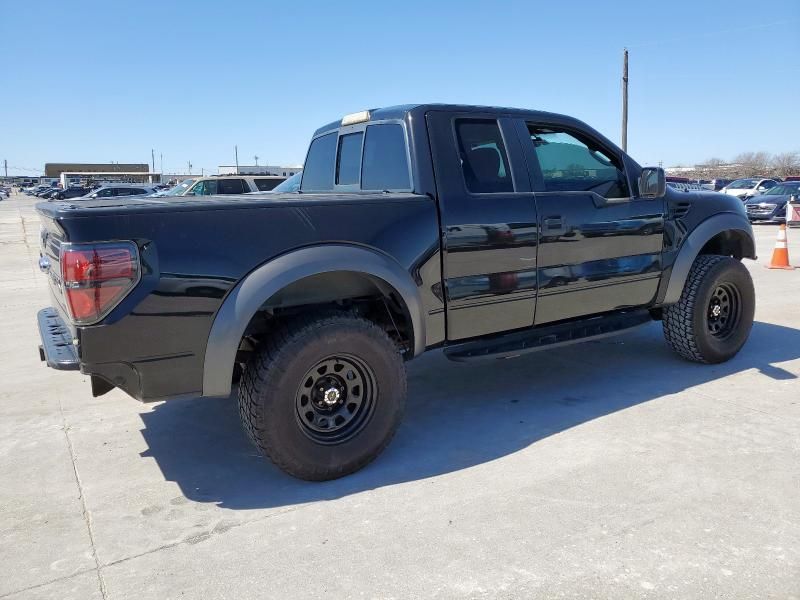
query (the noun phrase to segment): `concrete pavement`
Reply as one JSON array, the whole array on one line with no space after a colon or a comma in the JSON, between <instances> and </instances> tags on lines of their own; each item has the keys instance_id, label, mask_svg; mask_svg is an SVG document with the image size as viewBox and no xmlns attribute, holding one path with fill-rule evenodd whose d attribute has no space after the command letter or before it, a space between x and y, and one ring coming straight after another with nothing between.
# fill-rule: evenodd
<instances>
[{"instance_id":1,"label":"concrete pavement","mask_svg":"<svg viewBox=\"0 0 800 600\"><path fill-rule=\"evenodd\" d=\"M759 262L746 261L756 284L758 304L751 340L732 362L707 367L682 361L666 347L657 322L623 336L504 361L469 366L451 363L435 352L409 364L409 401L405 422L388 450L365 470L339 481L313 484L290 479L255 454L240 428L235 401L198 399L143 405L116 390L93 400L86 377L47 369L38 361L35 313L48 302L44 277L38 271L38 222L31 197L15 196L0 203L0 365L0 598L150 599L179 598L800 598L800 273L764 269L774 244L775 226L756 226ZM789 248L794 264L800 264L800 230L791 230Z\"/></svg>"}]
</instances>

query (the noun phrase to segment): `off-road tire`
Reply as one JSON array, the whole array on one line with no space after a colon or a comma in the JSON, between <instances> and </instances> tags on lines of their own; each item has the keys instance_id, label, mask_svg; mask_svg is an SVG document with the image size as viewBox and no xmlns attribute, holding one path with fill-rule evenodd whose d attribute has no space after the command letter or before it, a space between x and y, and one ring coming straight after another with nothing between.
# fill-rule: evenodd
<instances>
[{"instance_id":1,"label":"off-road tire","mask_svg":"<svg viewBox=\"0 0 800 600\"><path fill-rule=\"evenodd\" d=\"M666 340L673 350L687 360L704 363L722 363L733 357L745 343L752 327L755 304L755 293L749 272L740 261L730 257L717 255L699 255L693 264L686 281L679 302L664 308L662 325ZM736 322L726 336L717 336L710 331L709 324L711 299L720 285L734 289L738 295L738 313Z\"/></svg>"},{"instance_id":2,"label":"off-road tire","mask_svg":"<svg viewBox=\"0 0 800 600\"><path fill-rule=\"evenodd\" d=\"M294 321L282 325L264 341L248 362L240 381L238 396L240 414L244 428L257 448L282 470L300 479L318 481L334 479L350 474L364 467L382 452L394 435L403 415L406 395L406 379L404 363L396 345L380 327L365 319L347 314L343 315L326 315ZM317 364L339 356L347 356L373 374L374 403L356 431L343 441L323 443L309 436L315 435L303 421L298 404L304 379Z\"/></svg>"}]
</instances>

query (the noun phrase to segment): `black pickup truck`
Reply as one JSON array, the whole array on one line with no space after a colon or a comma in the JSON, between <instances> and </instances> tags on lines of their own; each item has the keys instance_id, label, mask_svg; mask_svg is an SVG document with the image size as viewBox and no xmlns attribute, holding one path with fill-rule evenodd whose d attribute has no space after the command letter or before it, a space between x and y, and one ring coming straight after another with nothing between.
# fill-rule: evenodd
<instances>
[{"instance_id":1,"label":"black pickup truck","mask_svg":"<svg viewBox=\"0 0 800 600\"><path fill-rule=\"evenodd\" d=\"M183 396L229 396L236 386L242 421L253 442L282 469L299 478L322 480L343 476L365 466L389 443L403 415L406 390L404 362L436 347L458 362L503 358L616 333L660 319L667 342L685 359L715 364L733 357L746 341L754 318L754 288L741 258L755 258L753 233L740 200L719 193L669 191L661 168L643 168L605 137L577 119L547 112L452 105L414 105L371 110L346 116L315 131L307 155L299 193L256 196L138 198L38 204L42 227L40 267L51 279L52 307L39 312L42 360L56 369L77 369L90 376L94 396L117 387L143 402Z\"/></svg>"}]
</instances>

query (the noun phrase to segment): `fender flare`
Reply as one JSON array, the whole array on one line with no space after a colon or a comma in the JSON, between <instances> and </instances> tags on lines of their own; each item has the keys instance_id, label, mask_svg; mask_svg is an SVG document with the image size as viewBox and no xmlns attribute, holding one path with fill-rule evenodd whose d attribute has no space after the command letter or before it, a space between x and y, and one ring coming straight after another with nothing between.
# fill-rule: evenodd
<instances>
[{"instance_id":1,"label":"fender flare","mask_svg":"<svg viewBox=\"0 0 800 600\"><path fill-rule=\"evenodd\" d=\"M743 233L750 242L750 247L745 249L745 257L755 259L755 243L751 224L745 216L734 213L720 213L710 217L698 225L687 237L682 244L672 268L662 304L673 304L679 301L687 278L692 265L705 244L716 235L725 231L734 230Z\"/></svg>"},{"instance_id":2,"label":"fender flare","mask_svg":"<svg viewBox=\"0 0 800 600\"><path fill-rule=\"evenodd\" d=\"M425 350L425 323L421 297L417 286L409 273L398 262L386 255L373 250L355 246L329 244L303 248L284 254L261 265L238 282L226 297L216 314L208 338L204 360L202 396L226 396L230 394L234 364L240 341L249 322L263 304L276 293L287 286L306 277L328 272L349 271L366 274L381 280L393 288L402 298L408 310L413 329L414 357Z\"/></svg>"}]
</instances>

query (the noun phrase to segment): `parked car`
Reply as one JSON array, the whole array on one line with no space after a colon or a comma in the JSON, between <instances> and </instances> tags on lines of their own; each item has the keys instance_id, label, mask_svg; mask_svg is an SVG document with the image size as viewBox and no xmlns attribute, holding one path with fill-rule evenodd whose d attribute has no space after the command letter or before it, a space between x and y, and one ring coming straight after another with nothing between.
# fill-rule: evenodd
<instances>
[{"instance_id":1,"label":"parked car","mask_svg":"<svg viewBox=\"0 0 800 600\"><path fill-rule=\"evenodd\" d=\"M65 189L59 190L53 193L48 197L52 200L61 200L80 197L87 195L92 191L89 188L72 186Z\"/></svg>"},{"instance_id":2,"label":"parked car","mask_svg":"<svg viewBox=\"0 0 800 600\"><path fill-rule=\"evenodd\" d=\"M723 193L738 197L743 200L763 193L778 184L774 179L760 178L745 178L735 180L720 190Z\"/></svg>"},{"instance_id":3,"label":"parked car","mask_svg":"<svg viewBox=\"0 0 800 600\"><path fill-rule=\"evenodd\" d=\"M39 192L35 195L44 199L49 199L59 192L62 191L61 188L57 188L53 187L55 188L50 188L41 192Z\"/></svg>"},{"instance_id":4,"label":"parked car","mask_svg":"<svg viewBox=\"0 0 800 600\"><path fill-rule=\"evenodd\" d=\"M786 222L786 204L793 195L800 196L800 181L785 182L774 187L760 195L749 199L745 203L748 217L751 222L759 221L782 222Z\"/></svg>"},{"instance_id":5,"label":"parked car","mask_svg":"<svg viewBox=\"0 0 800 600\"><path fill-rule=\"evenodd\" d=\"M271 190L264 191L248 192L249 195L280 193L295 193L299 191L302 177L302 171L291 176Z\"/></svg>"},{"instance_id":6,"label":"parked car","mask_svg":"<svg viewBox=\"0 0 800 600\"><path fill-rule=\"evenodd\" d=\"M104 198L129 196L152 195L155 191L151 186L142 184L112 184L103 186L81 197L75 198L77 200L86 200Z\"/></svg>"},{"instance_id":7,"label":"parked car","mask_svg":"<svg viewBox=\"0 0 800 600\"><path fill-rule=\"evenodd\" d=\"M641 166L607 138L577 119L548 112L454 105L409 105L354 113L318 129L311 140L298 193L227 197L226 202L191 196L175 203L135 197L123 203L38 203L42 225L40 269L46 271L54 306L39 312L40 356L52 368L79 370L89 377L95 397L116 387L145 402L178 396L229 397L236 380L242 424L257 448L289 474L309 480L335 479L364 467L388 445L402 418L406 397L405 361L435 348L457 362L497 359L622 332L655 319L662 320L666 341L682 358L703 363L721 363L733 357L746 342L752 325L755 299L751 277L740 259L755 258L755 241L742 202L730 196L708 192L681 193L666 187L663 169Z\"/></svg>"},{"instance_id":8,"label":"parked car","mask_svg":"<svg viewBox=\"0 0 800 600\"><path fill-rule=\"evenodd\" d=\"M733 181L729 179L714 179L709 183L705 185L711 190L716 191L720 191Z\"/></svg>"},{"instance_id":9,"label":"parked car","mask_svg":"<svg viewBox=\"0 0 800 600\"><path fill-rule=\"evenodd\" d=\"M182 196L193 184L197 180L194 178L188 178L183 180L176 185L170 188L158 190L152 195L156 197L171 196Z\"/></svg>"},{"instance_id":10,"label":"parked car","mask_svg":"<svg viewBox=\"0 0 800 600\"><path fill-rule=\"evenodd\" d=\"M288 178L280 176L216 176L196 179L193 185L188 188L182 195L186 196L231 195L244 194L259 191L263 192L272 190Z\"/></svg>"},{"instance_id":11,"label":"parked car","mask_svg":"<svg viewBox=\"0 0 800 600\"><path fill-rule=\"evenodd\" d=\"M6 188L2 187L0 187L0 199L6 199L10 197L10 192L11 191Z\"/></svg>"}]
</instances>

